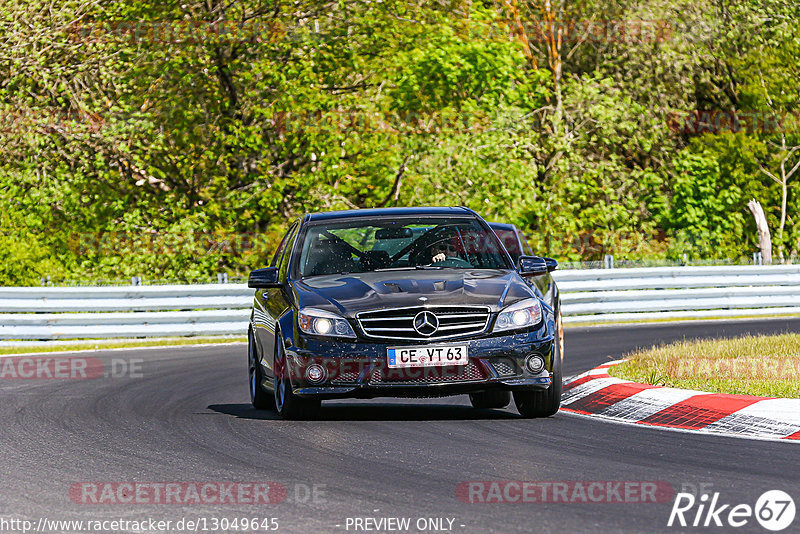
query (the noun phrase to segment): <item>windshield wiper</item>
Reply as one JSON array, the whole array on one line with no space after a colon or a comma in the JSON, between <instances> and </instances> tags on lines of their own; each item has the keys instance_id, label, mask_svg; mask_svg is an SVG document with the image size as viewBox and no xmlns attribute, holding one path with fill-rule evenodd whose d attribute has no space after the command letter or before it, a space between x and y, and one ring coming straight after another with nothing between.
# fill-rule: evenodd
<instances>
[{"instance_id":1,"label":"windshield wiper","mask_svg":"<svg viewBox=\"0 0 800 534\"><path fill-rule=\"evenodd\" d=\"M320 277L325 276L339 276L353 274L353 272L347 271L342 271L336 272L317 274L311 275L303 275L298 279L303 280L310 278Z\"/></svg>"},{"instance_id":2,"label":"windshield wiper","mask_svg":"<svg viewBox=\"0 0 800 534\"><path fill-rule=\"evenodd\" d=\"M415 270L440 270L445 268L444 266L424 265L417 265L415 266L384 268L374 269L373 272L387 272L392 271Z\"/></svg>"},{"instance_id":3,"label":"windshield wiper","mask_svg":"<svg viewBox=\"0 0 800 534\"><path fill-rule=\"evenodd\" d=\"M394 271L409 270L413 270L416 268L414 267L408 266L406 267L398 267L382 268L374 269L373 272L385 272Z\"/></svg>"}]
</instances>

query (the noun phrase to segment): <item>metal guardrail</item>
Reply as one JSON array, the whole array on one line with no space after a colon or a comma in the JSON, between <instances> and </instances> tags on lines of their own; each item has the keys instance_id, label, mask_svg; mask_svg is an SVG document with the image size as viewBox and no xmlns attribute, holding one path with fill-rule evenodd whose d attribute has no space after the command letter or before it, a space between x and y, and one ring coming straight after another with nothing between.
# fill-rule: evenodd
<instances>
[{"instance_id":1,"label":"metal guardrail","mask_svg":"<svg viewBox=\"0 0 800 534\"><path fill-rule=\"evenodd\" d=\"M253 299L253 290L242 284L208 284L204 285L116 286L106 287L12 287L0 288L0 339L31 340L136 337L155 337L246 334L249 312Z\"/></svg>"},{"instance_id":2,"label":"metal guardrail","mask_svg":"<svg viewBox=\"0 0 800 534\"><path fill-rule=\"evenodd\" d=\"M571 324L721 317L779 315L800 315L800 265L775 266L731 266L607 269L560 271L554 272L562 295L564 322Z\"/></svg>"},{"instance_id":3,"label":"metal guardrail","mask_svg":"<svg viewBox=\"0 0 800 534\"><path fill-rule=\"evenodd\" d=\"M116 286L108 287L24 287L0 288L0 340L36 340L125 337L150 337L245 334L254 291L241 284L208 284L202 285ZM714 317L777 315L800 315L800 266L727 266L567 270L554 272L562 295L564 322L572 324Z\"/></svg>"}]
</instances>

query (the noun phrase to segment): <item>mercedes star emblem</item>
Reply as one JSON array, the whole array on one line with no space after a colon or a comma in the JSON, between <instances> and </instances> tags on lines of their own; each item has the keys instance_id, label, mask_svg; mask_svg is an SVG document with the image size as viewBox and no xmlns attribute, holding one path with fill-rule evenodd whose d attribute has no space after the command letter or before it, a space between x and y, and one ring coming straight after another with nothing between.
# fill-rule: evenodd
<instances>
[{"instance_id":1,"label":"mercedes star emblem","mask_svg":"<svg viewBox=\"0 0 800 534\"><path fill-rule=\"evenodd\" d=\"M413 327L420 335L427 336L433 335L439 329L439 321L435 314L429 311L424 311L417 313L413 320Z\"/></svg>"}]
</instances>

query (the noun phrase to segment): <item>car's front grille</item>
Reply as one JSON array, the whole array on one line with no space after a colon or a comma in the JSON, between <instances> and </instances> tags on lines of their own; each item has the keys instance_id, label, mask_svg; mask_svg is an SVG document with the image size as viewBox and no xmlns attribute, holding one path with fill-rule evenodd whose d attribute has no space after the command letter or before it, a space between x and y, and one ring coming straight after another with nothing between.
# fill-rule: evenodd
<instances>
[{"instance_id":1,"label":"car's front grille","mask_svg":"<svg viewBox=\"0 0 800 534\"><path fill-rule=\"evenodd\" d=\"M489 309L485 307L453 306L421 307L401 308L357 313L358 323L367 337L378 339L407 340L436 340L452 338L481 333L486 329L489 319ZM424 329L422 334L414 326L415 317L426 311L432 313L439 327L429 335Z\"/></svg>"},{"instance_id":2,"label":"car's front grille","mask_svg":"<svg viewBox=\"0 0 800 534\"><path fill-rule=\"evenodd\" d=\"M382 366L373 370L369 381L370 385L383 384L417 384L451 382L460 382L481 381L487 378L482 367L470 360L466 366L453 366L393 369Z\"/></svg>"},{"instance_id":3,"label":"car's front grille","mask_svg":"<svg viewBox=\"0 0 800 534\"><path fill-rule=\"evenodd\" d=\"M504 358L494 360L490 360L491 364L499 376L509 376L517 374L516 367L513 362L509 360Z\"/></svg>"}]
</instances>

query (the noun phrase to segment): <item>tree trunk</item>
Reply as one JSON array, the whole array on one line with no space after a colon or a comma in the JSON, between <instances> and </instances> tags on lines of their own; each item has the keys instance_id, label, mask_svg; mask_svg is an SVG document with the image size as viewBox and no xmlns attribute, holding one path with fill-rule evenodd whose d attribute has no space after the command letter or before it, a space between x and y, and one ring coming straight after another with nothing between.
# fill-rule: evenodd
<instances>
[{"instance_id":1,"label":"tree trunk","mask_svg":"<svg viewBox=\"0 0 800 534\"><path fill-rule=\"evenodd\" d=\"M782 163L781 168L782 174L781 176L782 180L781 185L782 191L781 212L781 216L779 230L779 239L778 248L779 258L782 263L784 262L784 244L783 237L786 220L787 210L788 186L788 180Z\"/></svg>"},{"instance_id":2,"label":"tree trunk","mask_svg":"<svg viewBox=\"0 0 800 534\"><path fill-rule=\"evenodd\" d=\"M768 265L772 264L771 240L770 233L764 211L760 203L753 198L747 205L754 217L756 224L758 233L759 245L761 251L763 264Z\"/></svg>"}]
</instances>

